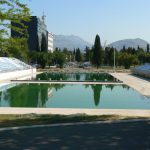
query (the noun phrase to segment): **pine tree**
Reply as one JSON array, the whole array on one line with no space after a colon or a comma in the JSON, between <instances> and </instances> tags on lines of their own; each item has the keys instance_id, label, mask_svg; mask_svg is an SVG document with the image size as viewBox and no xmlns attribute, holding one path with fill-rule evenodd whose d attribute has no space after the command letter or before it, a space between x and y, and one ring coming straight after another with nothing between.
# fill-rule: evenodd
<instances>
[{"instance_id":1,"label":"pine tree","mask_svg":"<svg viewBox=\"0 0 150 150\"><path fill-rule=\"evenodd\" d=\"M99 35L96 35L94 46L93 51L93 64L96 65L97 68L102 65L102 48Z\"/></svg>"}]
</instances>

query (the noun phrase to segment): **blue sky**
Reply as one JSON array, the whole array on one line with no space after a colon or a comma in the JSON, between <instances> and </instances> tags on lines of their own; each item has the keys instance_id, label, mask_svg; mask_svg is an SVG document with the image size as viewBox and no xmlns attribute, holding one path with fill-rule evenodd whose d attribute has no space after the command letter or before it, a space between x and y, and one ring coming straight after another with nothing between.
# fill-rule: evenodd
<instances>
[{"instance_id":1,"label":"blue sky","mask_svg":"<svg viewBox=\"0 0 150 150\"><path fill-rule=\"evenodd\" d=\"M31 9L32 15L42 16L43 12L45 13L46 17L46 21L47 27L49 31L55 33L53 34L75 35L79 36L88 42L93 43L95 38L95 35L98 34L100 35L102 43L107 39L107 44L119 40L129 38L141 38L150 42L150 0L22 0L23 2L28 4L29 8Z\"/></svg>"}]
</instances>

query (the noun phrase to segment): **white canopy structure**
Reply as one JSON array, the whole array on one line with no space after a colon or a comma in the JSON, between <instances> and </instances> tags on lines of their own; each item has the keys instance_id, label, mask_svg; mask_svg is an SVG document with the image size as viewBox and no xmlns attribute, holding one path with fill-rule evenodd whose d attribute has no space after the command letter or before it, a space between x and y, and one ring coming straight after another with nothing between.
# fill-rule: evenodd
<instances>
[{"instance_id":1,"label":"white canopy structure","mask_svg":"<svg viewBox=\"0 0 150 150\"><path fill-rule=\"evenodd\" d=\"M150 78L150 64L148 63L145 64L141 66L135 67L137 68L132 69L133 73L139 75L143 77L147 77Z\"/></svg>"},{"instance_id":2,"label":"white canopy structure","mask_svg":"<svg viewBox=\"0 0 150 150\"><path fill-rule=\"evenodd\" d=\"M15 79L18 79L22 77L29 76L33 76L31 75L36 74L36 68L34 68L31 66L19 60L19 59L7 57L0 57L0 81Z\"/></svg>"},{"instance_id":3,"label":"white canopy structure","mask_svg":"<svg viewBox=\"0 0 150 150\"><path fill-rule=\"evenodd\" d=\"M0 57L0 72L9 72L19 70L24 70L32 68L30 67L32 66L28 65L25 63L15 58L5 57Z\"/></svg>"}]
</instances>

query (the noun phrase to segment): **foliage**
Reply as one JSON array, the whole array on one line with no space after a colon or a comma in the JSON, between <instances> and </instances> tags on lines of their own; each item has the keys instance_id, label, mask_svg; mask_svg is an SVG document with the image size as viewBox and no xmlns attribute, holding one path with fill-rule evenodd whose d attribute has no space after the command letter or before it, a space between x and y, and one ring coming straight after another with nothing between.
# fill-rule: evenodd
<instances>
[{"instance_id":1,"label":"foliage","mask_svg":"<svg viewBox=\"0 0 150 150\"><path fill-rule=\"evenodd\" d=\"M116 49L112 47L111 48L107 47L106 46L104 53L104 64L111 66L113 66L114 62L114 51L117 53Z\"/></svg>"},{"instance_id":2,"label":"foliage","mask_svg":"<svg viewBox=\"0 0 150 150\"><path fill-rule=\"evenodd\" d=\"M95 106L98 106L100 102L100 98L102 89L102 85L91 85L93 92L94 98Z\"/></svg>"},{"instance_id":3,"label":"foliage","mask_svg":"<svg viewBox=\"0 0 150 150\"><path fill-rule=\"evenodd\" d=\"M52 64L54 56L53 53L49 52L48 54L47 52L47 63L49 67L51 64Z\"/></svg>"},{"instance_id":4,"label":"foliage","mask_svg":"<svg viewBox=\"0 0 150 150\"><path fill-rule=\"evenodd\" d=\"M46 68L45 67L47 63L47 53L43 52L38 52L37 55L37 60L38 64L40 64L42 68Z\"/></svg>"},{"instance_id":5,"label":"foliage","mask_svg":"<svg viewBox=\"0 0 150 150\"><path fill-rule=\"evenodd\" d=\"M150 52L150 48L148 43L147 45L147 53L149 53Z\"/></svg>"},{"instance_id":6,"label":"foliage","mask_svg":"<svg viewBox=\"0 0 150 150\"><path fill-rule=\"evenodd\" d=\"M55 51L54 54L54 58L55 64L58 64L60 68L63 68L63 66L66 60L65 54L63 52L59 51Z\"/></svg>"},{"instance_id":7,"label":"foliage","mask_svg":"<svg viewBox=\"0 0 150 150\"><path fill-rule=\"evenodd\" d=\"M45 35L43 33L42 35L41 48L41 52L46 52L47 50L47 40Z\"/></svg>"},{"instance_id":8,"label":"foliage","mask_svg":"<svg viewBox=\"0 0 150 150\"><path fill-rule=\"evenodd\" d=\"M28 52L28 62L31 64L37 64L37 52L33 51L34 52Z\"/></svg>"},{"instance_id":9,"label":"foliage","mask_svg":"<svg viewBox=\"0 0 150 150\"><path fill-rule=\"evenodd\" d=\"M16 56L15 57L22 60L27 61L28 57L28 48L27 39L25 38L9 38L8 49L9 50L8 55L12 56L12 57Z\"/></svg>"},{"instance_id":10,"label":"foliage","mask_svg":"<svg viewBox=\"0 0 150 150\"><path fill-rule=\"evenodd\" d=\"M134 56L125 52L124 52L120 54L119 59L120 64L124 66L126 68L124 69L129 69L130 67L133 63Z\"/></svg>"},{"instance_id":11,"label":"foliage","mask_svg":"<svg viewBox=\"0 0 150 150\"><path fill-rule=\"evenodd\" d=\"M86 47L85 50L85 61L91 61L92 59L92 50L88 47Z\"/></svg>"},{"instance_id":12,"label":"foliage","mask_svg":"<svg viewBox=\"0 0 150 150\"><path fill-rule=\"evenodd\" d=\"M64 48L62 52L65 54L66 60L67 61L74 61L74 55L72 51L70 51L66 48Z\"/></svg>"},{"instance_id":13,"label":"foliage","mask_svg":"<svg viewBox=\"0 0 150 150\"><path fill-rule=\"evenodd\" d=\"M92 59L94 66L95 64L97 68L102 65L102 48L99 35L96 35L95 41L93 49L93 61Z\"/></svg>"},{"instance_id":14,"label":"foliage","mask_svg":"<svg viewBox=\"0 0 150 150\"><path fill-rule=\"evenodd\" d=\"M82 58L81 52L79 48L77 50L76 48L75 59L77 62L81 62Z\"/></svg>"},{"instance_id":15,"label":"foliage","mask_svg":"<svg viewBox=\"0 0 150 150\"><path fill-rule=\"evenodd\" d=\"M118 51L112 47L106 47L103 55L104 63L102 64L109 66L113 66L114 64L114 50L115 52L115 58L116 66L123 66L127 69L131 68L130 67L130 66L134 66L142 64L148 62L146 63L150 63L150 53L146 52L140 48L139 48L140 50L132 48L127 48L126 50L125 46L121 51ZM58 48L53 52L55 53L39 52L28 52L29 58L29 63L34 64L34 63L37 64L37 63L44 67L47 65L52 65L56 64L60 66L62 69L64 62L74 61L74 53L65 48L62 50ZM82 55L85 57L84 60L87 61L89 60L89 57L92 58L93 50L87 47L84 56L80 51L80 57L81 57L80 61L82 61ZM16 54L16 57L21 55L14 51L11 51ZM77 54L79 49L77 49L73 52L76 54ZM90 59L91 61L93 60L91 59Z\"/></svg>"},{"instance_id":16,"label":"foliage","mask_svg":"<svg viewBox=\"0 0 150 150\"><path fill-rule=\"evenodd\" d=\"M0 42L0 51L1 51L0 55L3 56L8 56L21 57L21 59L26 60L28 48L27 45L28 34L27 33L27 26L22 22L26 22L30 21L30 11L26 4L21 3L19 0L3 0L1 1L0 2ZM20 34L21 36L18 38L10 38L9 35L10 29ZM15 24L19 25L17 26L13 25Z\"/></svg>"}]
</instances>

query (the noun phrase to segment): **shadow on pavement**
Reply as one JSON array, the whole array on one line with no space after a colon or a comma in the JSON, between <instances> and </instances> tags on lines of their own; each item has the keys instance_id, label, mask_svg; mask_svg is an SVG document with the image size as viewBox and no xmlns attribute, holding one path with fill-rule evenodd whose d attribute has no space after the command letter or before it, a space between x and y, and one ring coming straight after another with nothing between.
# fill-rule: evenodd
<instances>
[{"instance_id":1,"label":"shadow on pavement","mask_svg":"<svg viewBox=\"0 0 150 150\"><path fill-rule=\"evenodd\" d=\"M135 122L131 122L113 123L86 125L65 126L53 127L36 128L28 129L23 129L8 131L0 131L0 150L22 150L20 149L29 150L39 150L43 149L52 150L65 150L69 149L74 150L98 150L102 149L117 150L119 149L124 150L132 150L136 149L141 150L150 149L150 121L139 121Z\"/></svg>"}]
</instances>

